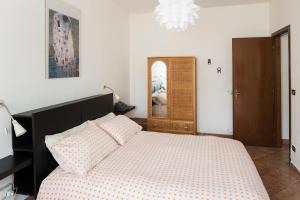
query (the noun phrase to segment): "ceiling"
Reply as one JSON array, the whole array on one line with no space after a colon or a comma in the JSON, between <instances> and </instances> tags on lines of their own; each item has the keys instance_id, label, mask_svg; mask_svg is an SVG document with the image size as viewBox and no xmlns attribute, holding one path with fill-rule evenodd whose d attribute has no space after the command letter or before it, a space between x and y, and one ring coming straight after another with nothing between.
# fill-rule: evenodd
<instances>
[{"instance_id":1,"label":"ceiling","mask_svg":"<svg viewBox=\"0 0 300 200\"><path fill-rule=\"evenodd\" d=\"M137 13L152 12L158 3L158 0L112 0L114 1L122 7L129 11L131 13ZM270 0L195 0L197 4L201 6L202 7L215 7L219 6L236 5L247 4L265 2Z\"/></svg>"}]
</instances>

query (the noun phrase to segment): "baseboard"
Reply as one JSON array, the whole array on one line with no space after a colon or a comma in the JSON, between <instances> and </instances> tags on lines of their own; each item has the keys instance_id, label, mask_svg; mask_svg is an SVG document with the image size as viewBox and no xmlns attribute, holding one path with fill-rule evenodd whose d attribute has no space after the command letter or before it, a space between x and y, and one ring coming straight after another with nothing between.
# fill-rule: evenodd
<instances>
[{"instance_id":1,"label":"baseboard","mask_svg":"<svg viewBox=\"0 0 300 200\"><path fill-rule=\"evenodd\" d=\"M299 159L297 155L296 157L296 152L291 151L291 163L290 164L294 166L299 172L300 170L300 159Z\"/></svg>"},{"instance_id":2,"label":"baseboard","mask_svg":"<svg viewBox=\"0 0 300 200\"><path fill-rule=\"evenodd\" d=\"M282 146L287 147L288 147L290 142L289 139L282 139Z\"/></svg>"},{"instance_id":3,"label":"baseboard","mask_svg":"<svg viewBox=\"0 0 300 200\"><path fill-rule=\"evenodd\" d=\"M204 136L214 136L218 137L227 138L233 139L233 135L222 134L210 133L202 133L198 132L197 135ZM289 146L289 141L290 143L289 139L282 139L282 145L285 146Z\"/></svg>"},{"instance_id":4,"label":"baseboard","mask_svg":"<svg viewBox=\"0 0 300 200\"><path fill-rule=\"evenodd\" d=\"M225 138L228 138L232 139L233 137L233 135L220 134L210 133L202 133L198 132L197 135L204 136L213 136Z\"/></svg>"},{"instance_id":5,"label":"baseboard","mask_svg":"<svg viewBox=\"0 0 300 200\"><path fill-rule=\"evenodd\" d=\"M290 163L291 167L294 168L295 172L296 170L300 176L300 172L296 166L292 163Z\"/></svg>"}]
</instances>

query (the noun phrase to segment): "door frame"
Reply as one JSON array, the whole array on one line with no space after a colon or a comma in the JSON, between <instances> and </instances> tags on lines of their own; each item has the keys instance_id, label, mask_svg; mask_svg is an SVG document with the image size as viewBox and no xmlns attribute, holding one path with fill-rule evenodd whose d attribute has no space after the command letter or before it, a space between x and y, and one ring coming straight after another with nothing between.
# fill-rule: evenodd
<instances>
[{"instance_id":1,"label":"door frame","mask_svg":"<svg viewBox=\"0 0 300 200\"><path fill-rule=\"evenodd\" d=\"M291 26L289 25L285 27L273 33L272 32L273 50L273 58L274 78L274 82L275 96L274 94L275 101L274 106L275 116L274 118L275 132L280 134L275 134L280 136L280 138L276 138L281 140L282 135L281 124L282 119L281 112L281 62L281 58L277 56L281 56L281 50L280 43L277 42L280 41L281 36L285 35L286 33L288 36L288 50L289 50L288 54L289 66L288 64L289 94L289 163L291 163L291 147L292 141L291 134L292 136L291 119L291 111L292 107L291 100L292 96L291 79ZM277 93L278 95L275 94Z\"/></svg>"}]
</instances>

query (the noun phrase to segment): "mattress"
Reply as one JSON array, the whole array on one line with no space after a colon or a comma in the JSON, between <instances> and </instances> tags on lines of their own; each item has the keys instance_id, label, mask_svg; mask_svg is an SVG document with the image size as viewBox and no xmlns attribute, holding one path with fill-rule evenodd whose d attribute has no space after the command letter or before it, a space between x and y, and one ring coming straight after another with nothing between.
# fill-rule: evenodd
<instances>
[{"instance_id":1,"label":"mattress","mask_svg":"<svg viewBox=\"0 0 300 200\"><path fill-rule=\"evenodd\" d=\"M208 136L186 136L148 132L141 132L135 136L126 144L118 149L98 164L95 168L91 170L87 176L80 176L64 172L59 166L42 182L38 196L38 200L49 199L61 199L72 200L81 199L136 200L221 200L269 200L268 195L254 164L242 143L231 139L227 139Z\"/></svg>"}]
</instances>

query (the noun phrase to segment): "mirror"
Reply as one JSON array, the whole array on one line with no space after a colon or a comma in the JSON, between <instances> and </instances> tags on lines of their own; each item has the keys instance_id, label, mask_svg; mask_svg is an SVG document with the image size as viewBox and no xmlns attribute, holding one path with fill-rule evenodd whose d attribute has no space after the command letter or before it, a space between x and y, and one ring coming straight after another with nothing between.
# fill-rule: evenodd
<instances>
[{"instance_id":1,"label":"mirror","mask_svg":"<svg viewBox=\"0 0 300 200\"><path fill-rule=\"evenodd\" d=\"M165 63L161 61L157 61L152 64L151 68L152 78L152 116L155 117L167 117L167 67Z\"/></svg>"}]
</instances>

